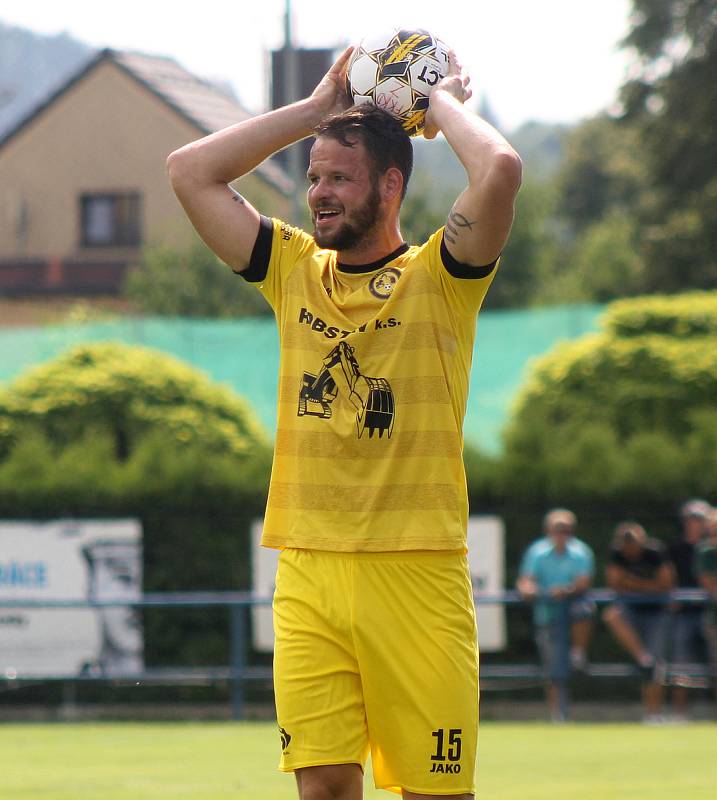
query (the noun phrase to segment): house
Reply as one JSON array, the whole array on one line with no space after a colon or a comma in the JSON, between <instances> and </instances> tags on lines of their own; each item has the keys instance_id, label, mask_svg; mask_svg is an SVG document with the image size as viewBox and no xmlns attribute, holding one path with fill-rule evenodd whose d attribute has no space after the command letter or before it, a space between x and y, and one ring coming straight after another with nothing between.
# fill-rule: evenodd
<instances>
[{"instance_id":1,"label":"house","mask_svg":"<svg viewBox=\"0 0 717 800\"><path fill-rule=\"evenodd\" d=\"M180 245L191 237L191 227L172 192L166 175L165 162L169 152L188 142L249 117L248 113L230 94L184 70L174 59L107 49L100 52L38 108L0 139L0 296L52 293L77 294L118 294L127 268L139 260L142 246L157 243ZM270 159L236 183L237 189L260 208L270 209L272 214L289 218L294 184L281 166Z\"/></svg>"}]
</instances>

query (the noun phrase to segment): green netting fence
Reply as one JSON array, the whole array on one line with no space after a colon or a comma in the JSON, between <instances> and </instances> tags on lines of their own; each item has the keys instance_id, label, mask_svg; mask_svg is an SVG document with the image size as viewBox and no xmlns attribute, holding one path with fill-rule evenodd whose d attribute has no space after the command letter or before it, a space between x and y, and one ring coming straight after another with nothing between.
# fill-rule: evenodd
<instances>
[{"instance_id":1,"label":"green netting fence","mask_svg":"<svg viewBox=\"0 0 717 800\"><path fill-rule=\"evenodd\" d=\"M26 328L0 328L0 381L9 381L29 367L51 359L70 346L83 342L112 340L154 348L174 355L201 369L215 380L229 385L251 403L262 421L271 432L275 428L278 366L278 337L273 317L262 317L237 320L200 320L153 318L132 318L92 323ZM525 376L525 370L531 359L542 354L559 341L573 339L597 329L597 319L604 307L599 305L571 305L531 310L485 311L479 317L469 398L465 422L465 438L485 451L495 453L500 449L500 434L512 401Z\"/></svg>"}]
</instances>

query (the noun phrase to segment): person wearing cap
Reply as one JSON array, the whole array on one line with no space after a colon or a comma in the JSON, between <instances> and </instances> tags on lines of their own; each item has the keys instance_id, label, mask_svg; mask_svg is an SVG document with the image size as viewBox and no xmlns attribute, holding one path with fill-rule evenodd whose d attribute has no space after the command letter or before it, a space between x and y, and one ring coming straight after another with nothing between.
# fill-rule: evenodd
<instances>
[{"instance_id":1,"label":"person wearing cap","mask_svg":"<svg viewBox=\"0 0 717 800\"><path fill-rule=\"evenodd\" d=\"M688 691L691 686L699 685L686 665L705 663L707 659L707 649L703 629L703 606L702 602L678 601L672 605L670 653L674 683L671 692L672 709L675 721L686 721L688 709ZM695 566L697 550L705 537L710 504L702 499L692 499L683 504L680 510L681 531L679 537L669 544L668 553L675 570L677 589L695 589L699 587Z\"/></svg>"},{"instance_id":2,"label":"person wearing cap","mask_svg":"<svg viewBox=\"0 0 717 800\"><path fill-rule=\"evenodd\" d=\"M705 609L703 620L703 629L710 659L711 673L713 690L717 701L717 508L711 508L706 519L706 535L704 541L697 549L695 568L699 584L710 596L711 601Z\"/></svg>"},{"instance_id":3,"label":"person wearing cap","mask_svg":"<svg viewBox=\"0 0 717 800\"><path fill-rule=\"evenodd\" d=\"M546 674L546 696L552 721L563 721L565 714L564 704L561 700L561 691L567 679L570 665L575 669L584 669L587 664L587 648L592 634L595 604L585 596L594 576L594 554L589 546L575 536L577 521L573 511L558 508L551 511L545 516L543 525L545 536L531 544L522 558L516 586L523 598L532 602L537 645ZM565 636L565 625L569 625L569 636Z\"/></svg>"},{"instance_id":4,"label":"person wearing cap","mask_svg":"<svg viewBox=\"0 0 717 800\"><path fill-rule=\"evenodd\" d=\"M674 583L674 571L663 546L659 541L649 538L644 528L636 522L627 521L619 524L615 531L606 571L606 584L616 592L616 599L603 611L603 620L614 637L634 659L643 679L642 696L646 722L653 724L662 720L664 653L667 618L668 594Z\"/></svg>"}]
</instances>

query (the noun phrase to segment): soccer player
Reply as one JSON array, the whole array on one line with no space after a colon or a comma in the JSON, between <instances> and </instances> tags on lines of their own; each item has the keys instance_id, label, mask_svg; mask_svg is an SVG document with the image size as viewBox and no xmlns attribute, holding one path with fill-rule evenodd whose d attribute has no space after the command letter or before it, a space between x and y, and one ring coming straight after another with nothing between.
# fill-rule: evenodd
<instances>
[{"instance_id":1,"label":"soccer player","mask_svg":"<svg viewBox=\"0 0 717 800\"><path fill-rule=\"evenodd\" d=\"M478 707L478 666L474 608L466 557L467 500L462 455L462 429L477 314L510 231L521 174L521 160L499 133L463 106L471 94L467 79L452 54L449 71L432 92L424 134L431 139L440 129L466 170L469 183L448 213L446 224L420 246L409 246L400 235L399 212L412 167L412 147L399 122L376 107L349 108L343 74L352 51L347 48L308 98L212 134L169 155L168 168L174 189L199 234L233 270L257 287L273 307L279 328L281 353L275 452L262 543L281 550L274 597L276 706L282 746L280 769L295 772L301 800L361 798L363 769L370 749L376 785L410 798L473 797ZM314 133L307 178L313 235L263 215L228 185L278 150Z\"/></svg>"}]
</instances>

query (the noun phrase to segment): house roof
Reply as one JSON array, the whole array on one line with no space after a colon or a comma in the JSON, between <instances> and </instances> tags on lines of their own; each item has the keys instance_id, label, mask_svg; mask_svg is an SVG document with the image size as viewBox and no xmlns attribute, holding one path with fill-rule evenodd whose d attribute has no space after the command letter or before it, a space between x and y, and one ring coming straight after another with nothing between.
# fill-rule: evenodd
<instances>
[{"instance_id":1,"label":"house roof","mask_svg":"<svg viewBox=\"0 0 717 800\"><path fill-rule=\"evenodd\" d=\"M93 56L85 65L0 139L0 149L49 107L59 100L69 89L78 83L100 64L109 61L113 63L204 134L208 134L251 117L250 113L227 91L190 73L172 58L133 52L104 49ZM288 194L294 189L294 183L282 167L268 159L256 168L256 172L284 194Z\"/></svg>"}]
</instances>

